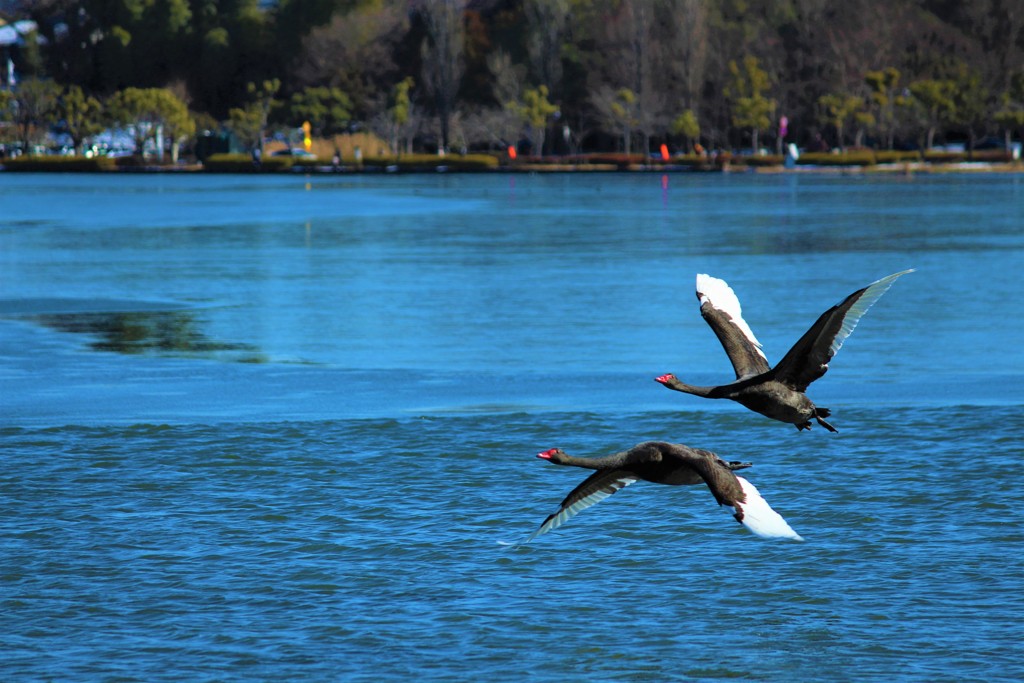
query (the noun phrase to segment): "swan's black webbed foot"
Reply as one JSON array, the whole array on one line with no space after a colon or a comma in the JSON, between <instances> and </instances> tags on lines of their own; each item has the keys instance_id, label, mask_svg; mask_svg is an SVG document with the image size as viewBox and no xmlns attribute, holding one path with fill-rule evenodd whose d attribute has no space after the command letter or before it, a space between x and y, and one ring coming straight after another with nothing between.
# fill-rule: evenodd
<instances>
[{"instance_id":1,"label":"swan's black webbed foot","mask_svg":"<svg viewBox=\"0 0 1024 683\"><path fill-rule=\"evenodd\" d=\"M817 422L828 430L833 433L837 433L839 431L821 417L821 411L817 411L820 413L816 417Z\"/></svg>"}]
</instances>

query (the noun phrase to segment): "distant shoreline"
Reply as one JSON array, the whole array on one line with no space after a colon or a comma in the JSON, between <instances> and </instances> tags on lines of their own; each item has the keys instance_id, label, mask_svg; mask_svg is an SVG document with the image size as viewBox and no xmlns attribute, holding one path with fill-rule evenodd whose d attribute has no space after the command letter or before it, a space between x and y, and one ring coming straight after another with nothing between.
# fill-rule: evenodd
<instances>
[{"instance_id":1,"label":"distant shoreline","mask_svg":"<svg viewBox=\"0 0 1024 683\"><path fill-rule=\"evenodd\" d=\"M827 165L799 164L791 166L777 165L749 165L741 163L709 164L705 166L675 165L671 163L646 164L625 164L519 163L488 168L459 168L457 164L443 164L406 166L306 165L280 169L257 169L225 171L207 169L201 164L119 166L115 168L80 169L62 168L58 164L52 167L12 168L0 163L0 173L53 173L118 174L166 174L313 175L389 175L434 173L485 174L504 173L521 174L594 173L653 173L670 174L700 173L809 174L841 175L977 173L1019 173L1024 171L1024 162L1007 162L965 161L949 163L919 161L863 165Z\"/></svg>"}]
</instances>

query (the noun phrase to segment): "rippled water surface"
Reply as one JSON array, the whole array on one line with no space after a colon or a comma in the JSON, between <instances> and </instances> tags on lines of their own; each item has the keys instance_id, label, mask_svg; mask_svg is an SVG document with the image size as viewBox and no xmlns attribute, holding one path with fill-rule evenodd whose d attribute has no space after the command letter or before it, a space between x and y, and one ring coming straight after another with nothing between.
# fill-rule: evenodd
<instances>
[{"instance_id":1,"label":"rippled water surface","mask_svg":"<svg viewBox=\"0 0 1024 683\"><path fill-rule=\"evenodd\" d=\"M1024 354L1020 272L1024 262L1024 178L1013 175L906 177L648 175L268 177L1 175L0 192L0 632L5 633L0 679L14 681L347 680L503 680L1012 681L1024 678L1019 648L1024 610L1021 511ZM693 274L705 271L730 281L770 359L777 360L825 308L879 276L913 266L870 311L811 393L841 433L803 432L729 405L666 391L651 380L669 370L698 383L727 381L732 369L693 298ZM716 505L707 488L636 484L527 546L516 547L587 473L537 461L536 452L557 445L576 455L602 455L648 439L674 440L754 463L747 476L807 541L767 542L748 533Z\"/></svg>"}]
</instances>

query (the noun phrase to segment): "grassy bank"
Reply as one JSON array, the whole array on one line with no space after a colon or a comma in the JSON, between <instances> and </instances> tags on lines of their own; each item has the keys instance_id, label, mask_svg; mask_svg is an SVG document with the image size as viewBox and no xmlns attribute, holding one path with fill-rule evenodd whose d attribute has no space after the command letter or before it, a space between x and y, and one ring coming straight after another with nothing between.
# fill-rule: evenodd
<instances>
[{"instance_id":1,"label":"grassy bank","mask_svg":"<svg viewBox=\"0 0 1024 683\"><path fill-rule=\"evenodd\" d=\"M3 160L2 170L24 172L181 172L237 173L490 172L496 171L533 173L556 172L684 172L689 171L722 172L752 171L756 172L827 171L847 172L898 171L908 172L997 171L1012 172L1024 170L1024 164L1001 149L967 152L915 152L856 150L841 154L827 153L804 153L791 168L786 166L782 155L741 156L724 153L713 156L683 155L666 159L646 157L639 154L593 154L558 157L522 157L515 159L495 154L438 155L432 154L409 154L397 156L372 156L357 161L348 158L336 167L328 157L267 156L257 165L248 154L215 154L202 164L175 165L147 162L136 158L29 156Z\"/></svg>"},{"instance_id":2,"label":"grassy bank","mask_svg":"<svg viewBox=\"0 0 1024 683\"><path fill-rule=\"evenodd\" d=\"M90 158L82 157L54 156L22 156L11 159L4 159L2 163L4 170L11 171L34 172L90 172L113 171L118 170L117 159L106 157L94 157Z\"/></svg>"}]
</instances>

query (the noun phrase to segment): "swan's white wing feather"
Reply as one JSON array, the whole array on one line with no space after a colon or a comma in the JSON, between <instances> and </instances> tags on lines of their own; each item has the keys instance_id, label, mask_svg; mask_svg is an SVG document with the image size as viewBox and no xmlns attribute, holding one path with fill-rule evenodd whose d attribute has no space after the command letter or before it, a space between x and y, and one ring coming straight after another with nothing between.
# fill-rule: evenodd
<instances>
[{"instance_id":1,"label":"swan's white wing feather","mask_svg":"<svg viewBox=\"0 0 1024 683\"><path fill-rule=\"evenodd\" d=\"M736 501L733 508L735 517L753 533L764 538L785 538L802 541L804 539L792 529L782 516L772 509L765 499L761 496L756 487L743 477L736 477L744 493L745 501L741 502Z\"/></svg>"},{"instance_id":2,"label":"swan's white wing feather","mask_svg":"<svg viewBox=\"0 0 1024 683\"><path fill-rule=\"evenodd\" d=\"M847 311L843 319L841 327L832 342L830 348L830 356L834 357L845 341L853 331L860 320L867 311L891 286L896 279L905 274L912 272L915 269L908 269L885 277L867 286L861 295Z\"/></svg>"},{"instance_id":3,"label":"swan's white wing feather","mask_svg":"<svg viewBox=\"0 0 1024 683\"><path fill-rule=\"evenodd\" d=\"M698 274L696 278L696 288L701 306L707 301L716 309L728 314L734 324L750 342L760 355L764 357L762 346L742 316L742 309L738 298L733 290L725 281L706 274Z\"/></svg>"}]
</instances>

